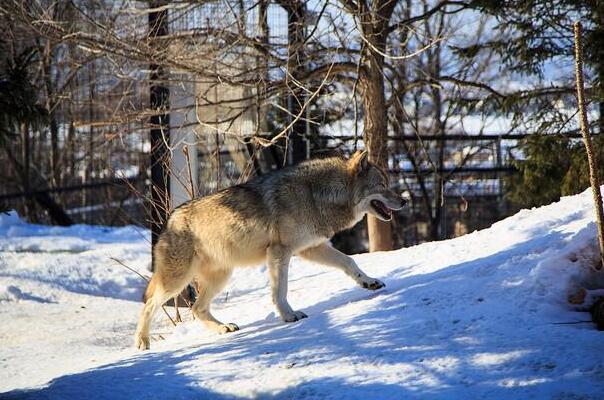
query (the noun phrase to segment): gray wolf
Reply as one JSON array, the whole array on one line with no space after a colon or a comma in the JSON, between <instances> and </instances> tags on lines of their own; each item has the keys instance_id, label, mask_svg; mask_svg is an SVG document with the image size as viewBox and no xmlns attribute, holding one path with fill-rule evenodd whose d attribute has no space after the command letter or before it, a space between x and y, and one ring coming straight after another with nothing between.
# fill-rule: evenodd
<instances>
[{"instance_id":1,"label":"gray wolf","mask_svg":"<svg viewBox=\"0 0 604 400\"><path fill-rule=\"evenodd\" d=\"M367 152L358 152L348 160L338 157L310 160L223 190L211 195L193 200L175 209L169 218L165 228L153 250L155 270L144 296L145 302L135 334L135 345L140 349L148 349L150 322L155 311L166 301L180 292L193 278L197 281L199 294L192 308L193 316L218 334L239 330L236 324L218 321L210 311L210 302L223 289L235 266L252 266L266 263L270 277L273 301L283 321L292 322L308 317L304 312L294 310L287 301L289 259L294 255L341 270L363 288L374 291L385 286L382 282L366 275L357 265L353 259L330 246L328 241L335 233L353 226L369 213L384 221L392 220L392 211L403 208L405 200L389 188L386 174L368 160Z\"/></svg>"}]
</instances>

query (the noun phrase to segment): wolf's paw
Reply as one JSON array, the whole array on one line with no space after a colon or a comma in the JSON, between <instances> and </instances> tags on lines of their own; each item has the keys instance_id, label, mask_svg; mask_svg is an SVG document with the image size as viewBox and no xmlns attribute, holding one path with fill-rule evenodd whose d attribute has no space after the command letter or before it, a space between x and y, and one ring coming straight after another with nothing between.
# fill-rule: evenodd
<instances>
[{"instance_id":1,"label":"wolf's paw","mask_svg":"<svg viewBox=\"0 0 604 400\"><path fill-rule=\"evenodd\" d=\"M290 313L284 314L282 317L285 323L286 322L295 322L308 317L304 312L300 311L293 311Z\"/></svg>"},{"instance_id":2,"label":"wolf's paw","mask_svg":"<svg viewBox=\"0 0 604 400\"><path fill-rule=\"evenodd\" d=\"M229 323L225 324L221 324L218 328L217 330L219 334L224 334L237 331L240 329L236 324L232 323Z\"/></svg>"},{"instance_id":3,"label":"wolf's paw","mask_svg":"<svg viewBox=\"0 0 604 400\"><path fill-rule=\"evenodd\" d=\"M377 279L371 278L369 278L361 282L361 286L366 289L371 290L377 290L382 288L386 286L385 285L384 283Z\"/></svg>"},{"instance_id":4,"label":"wolf's paw","mask_svg":"<svg viewBox=\"0 0 604 400\"><path fill-rule=\"evenodd\" d=\"M144 337L140 335L136 335L135 338L135 346L140 350L148 350L150 347L150 342L149 337Z\"/></svg>"}]
</instances>

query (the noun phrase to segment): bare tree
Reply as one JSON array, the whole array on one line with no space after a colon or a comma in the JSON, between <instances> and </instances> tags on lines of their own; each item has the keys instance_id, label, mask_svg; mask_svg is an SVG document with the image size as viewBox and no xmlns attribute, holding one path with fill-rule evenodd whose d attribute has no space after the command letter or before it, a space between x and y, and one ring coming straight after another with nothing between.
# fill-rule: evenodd
<instances>
[{"instance_id":1,"label":"bare tree","mask_svg":"<svg viewBox=\"0 0 604 400\"><path fill-rule=\"evenodd\" d=\"M127 80L116 79L111 59L106 55L92 50L75 41L67 40L63 37L44 33L38 27L61 25L66 37L73 33L86 34L93 32L91 21L104 26L116 26L117 15L105 12L112 7L102 0L78 1L13 2L0 4L0 19L5 27L0 36L6 50L3 54L2 66L10 63L18 54L31 50L33 55L26 69L33 96L45 118L39 124L24 126L19 138L6 143L5 158L10 159L13 153L22 154L23 174L14 169L2 174L4 194L10 199L11 192L21 192L28 199L34 199L37 207L27 199L23 211L33 221L45 220L63 224L71 223L74 215L86 216L103 200L119 209L129 196L126 190L109 185L96 185L95 181L110 181L124 174L132 174L133 167L145 171L134 133L127 140L116 140L116 124L107 127L104 121L112 118L119 119L122 132L132 131L132 122L125 111L142 102L141 92L132 87ZM127 213L109 212L99 220L110 224L118 216L127 218ZM65 186L72 188L81 187L77 195ZM10 207L20 207L18 201ZM35 15L37 20L28 19Z\"/></svg>"},{"instance_id":2,"label":"bare tree","mask_svg":"<svg viewBox=\"0 0 604 400\"><path fill-rule=\"evenodd\" d=\"M235 180L282 165L289 149L300 150L296 145L305 134L306 126L320 125L318 104L337 91L346 95L362 123L364 144L372 161L385 170L390 169L388 135L408 132L420 136L429 131L443 136L450 127L449 119L465 107L451 100L454 95L472 97L467 104L476 104L482 91L493 94L481 81L483 71L460 61L457 70L448 66L451 53L445 39L451 34L450 17L467 9L465 1L377 0L331 0L313 7L301 0L286 0L253 2L224 0L208 1L140 3L120 2L111 7L97 0L79 0L71 10L78 25L62 24L61 15L50 15L40 0L28 5L18 0L11 0L2 5L7 15L40 37L63 46L76 48L88 57L102 59L93 64L98 69L109 68L122 85L136 92L109 112L95 111L84 124L92 129L115 130L117 139L137 129L155 129L166 110L156 104L149 107L145 93L149 82L158 82L165 87L192 86L190 104L171 108L170 113L192 114L179 128L193 130L196 143L205 143L212 170L210 177L217 181L230 174L221 159L221 153L229 153L242 173L233 176ZM400 142L397 150L405 153L417 169L420 189L425 195L422 201L433 222L433 237L440 237L438 224L444 189L450 177L439 172L448 159L446 139L434 147ZM393 247L391 225L368 217L369 250L387 250ZM422 110L412 104L423 96L431 98L433 126L418 123ZM160 13L166 16L168 29L156 32L146 29L148 19ZM418 175L427 163L434 168L433 183ZM285 30L275 21L285 14ZM151 76L159 70L166 71L160 78ZM416 115L408 115L411 108Z\"/></svg>"},{"instance_id":3,"label":"bare tree","mask_svg":"<svg viewBox=\"0 0 604 400\"><path fill-rule=\"evenodd\" d=\"M389 119L392 132L402 137L409 135L415 136L419 139L412 142L396 141L396 153L404 155L404 160L409 161L414 172L412 180L404 182L413 199L412 206L419 206L429 225L427 239L439 240L447 237L445 222L447 192L454 186L454 171L463 167L475 157L494 147L494 143L472 144L472 135L482 134L489 118L484 118L477 124L476 117L488 115L488 111L477 107L485 97L492 95L500 99L504 97L483 82L494 82L496 77L496 59L493 52L484 51L480 56L469 58L459 57L454 51L459 45L470 46L478 41L487 39L486 27L487 19L483 17L471 26L464 25L464 14L450 15L445 5L442 12L422 21L421 31L409 32L399 39L404 52L409 53L418 48L427 49L415 57L392 64L392 69L388 83L392 94L389 101L392 108ZM449 142L446 137L449 133L468 136L468 142ZM473 119L471 128L465 126L466 119ZM423 10L429 10L428 2L423 1ZM435 140L421 140L428 135ZM432 38L443 38L434 43Z\"/></svg>"}]
</instances>

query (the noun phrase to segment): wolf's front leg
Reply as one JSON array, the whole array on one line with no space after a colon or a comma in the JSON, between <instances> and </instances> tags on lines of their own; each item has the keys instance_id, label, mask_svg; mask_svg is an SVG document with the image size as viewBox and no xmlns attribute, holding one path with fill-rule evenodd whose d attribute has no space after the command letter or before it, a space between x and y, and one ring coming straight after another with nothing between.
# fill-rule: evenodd
<instances>
[{"instance_id":1,"label":"wolf's front leg","mask_svg":"<svg viewBox=\"0 0 604 400\"><path fill-rule=\"evenodd\" d=\"M294 311L289 304L287 300L288 280L288 273L289 263L291 256L291 252L283 246L279 245L270 245L267 251L267 258L268 266L271 282L272 296L273 302L276 306L281 318L286 322L294 322L307 317L305 313L301 311Z\"/></svg>"},{"instance_id":2,"label":"wolf's front leg","mask_svg":"<svg viewBox=\"0 0 604 400\"><path fill-rule=\"evenodd\" d=\"M300 256L311 261L338 268L342 270L363 288L370 290L376 290L385 287L385 284L379 280L368 276L361 270L353 259L337 250L326 243L324 243L318 246L306 249L299 253Z\"/></svg>"}]
</instances>

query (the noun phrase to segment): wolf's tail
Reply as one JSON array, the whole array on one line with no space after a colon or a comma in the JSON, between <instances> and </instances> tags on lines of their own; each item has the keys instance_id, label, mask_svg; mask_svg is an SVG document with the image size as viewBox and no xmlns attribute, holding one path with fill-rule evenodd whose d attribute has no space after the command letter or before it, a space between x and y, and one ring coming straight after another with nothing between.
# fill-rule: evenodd
<instances>
[{"instance_id":1,"label":"wolf's tail","mask_svg":"<svg viewBox=\"0 0 604 400\"><path fill-rule=\"evenodd\" d=\"M155 290L157 278L156 279L157 275L153 274L149 282L148 283L142 299L144 304L145 303L149 300L148 299L152 297Z\"/></svg>"}]
</instances>

